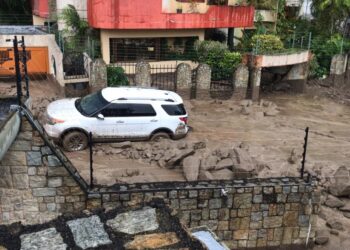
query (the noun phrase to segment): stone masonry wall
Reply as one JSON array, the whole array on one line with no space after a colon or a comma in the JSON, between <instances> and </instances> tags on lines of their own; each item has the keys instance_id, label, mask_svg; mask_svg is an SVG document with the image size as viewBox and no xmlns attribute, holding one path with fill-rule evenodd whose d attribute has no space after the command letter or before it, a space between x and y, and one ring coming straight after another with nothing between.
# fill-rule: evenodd
<instances>
[{"instance_id":1,"label":"stone masonry wall","mask_svg":"<svg viewBox=\"0 0 350 250\"><path fill-rule=\"evenodd\" d=\"M78 185L47 147L42 140L33 130L30 124L26 120L22 118L21 130L16 139L0 163L0 224L9 224L14 222L21 221L25 224L32 224L45 222L57 217L60 213L78 211L85 208L85 195Z\"/></svg>"},{"instance_id":2,"label":"stone masonry wall","mask_svg":"<svg viewBox=\"0 0 350 250\"><path fill-rule=\"evenodd\" d=\"M294 244L301 246L305 245L310 223L311 229L309 242L313 242L316 214L319 208L319 197L313 193L313 186L295 178L284 178L280 179L268 179L264 182L246 183L242 181L233 181L224 183L216 182L209 183L188 184L181 190L181 184L175 184L172 191L172 184L168 184L168 190L162 191L154 191L156 188L146 184L142 185L142 191L132 191L136 187L132 185L124 185L120 187L121 193L93 195L88 199L87 204L89 209L102 207L109 209L115 207L126 207L144 203L155 197L162 198L180 219L182 223L188 227L193 227L205 225L215 232L220 239L232 249L241 248L266 247L279 247ZM224 185L225 196L222 191L220 185ZM147 192L147 188L153 190Z\"/></svg>"},{"instance_id":3,"label":"stone masonry wall","mask_svg":"<svg viewBox=\"0 0 350 250\"><path fill-rule=\"evenodd\" d=\"M53 219L62 213L70 213L88 209L131 207L141 205L155 198L162 198L166 203L187 227L206 225L222 240L232 249L258 247L273 247L278 248L285 245L305 245L310 225L311 229L309 242L313 242L316 216L319 208L319 196L314 190L314 185L298 178L278 178L199 182L157 183L134 184L109 187L95 187L87 196L47 147L32 129L28 122L23 119L21 130L16 140L0 164L0 224L8 224L20 221L25 224L31 224L42 223Z\"/></svg>"}]
</instances>

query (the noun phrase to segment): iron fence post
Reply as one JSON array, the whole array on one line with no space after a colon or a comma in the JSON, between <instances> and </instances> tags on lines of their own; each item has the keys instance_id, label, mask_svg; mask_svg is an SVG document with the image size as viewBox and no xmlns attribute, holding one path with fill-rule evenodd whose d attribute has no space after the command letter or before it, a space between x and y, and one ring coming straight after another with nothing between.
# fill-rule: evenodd
<instances>
[{"instance_id":1,"label":"iron fence post","mask_svg":"<svg viewBox=\"0 0 350 250\"><path fill-rule=\"evenodd\" d=\"M301 174L301 179L303 179L304 175L305 164L306 154L308 139L309 127L306 127L305 132L304 142L303 151L302 159Z\"/></svg>"},{"instance_id":2,"label":"iron fence post","mask_svg":"<svg viewBox=\"0 0 350 250\"><path fill-rule=\"evenodd\" d=\"M26 97L29 97L29 80L27 68L27 54L24 38L24 36L22 36L22 51L23 55L22 60L24 71L24 75L26 87Z\"/></svg>"},{"instance_id":3,"label":"iron fence post","mask_svg":"<svg viewBox=\"0 0 350 250\"><path fill-rule=\"evenodd\" d=\"M302 36L301 39L301 43L300 48L302 49L303 48L303 44L304 36Z\"/></svg>"},{"instance_id":4,"label":"iron fence post","mask_svg":"<svg viewBox=\"0 0 350 250\"><path fill-rule=\"evenodd\" d=\"M294 29L292 44L292 48L294 48L295 44L296 33Z\"/></svg>"},{"instance_id":5,"label":"iron fence post","mask_svg":"<svg viewBox=\"0 0 350 250\"><path fill-rule=\"evenodd\" d=\"M89 146L90 162L90 189L92 189L94 185L93 182L93 152L92 148L93 144L92 139L92 132L89 132Z\"/></svg>"},{"instance_id":6,"label":"iron fence post","mask_svg":"<svg viewBox=\"0 0 350 250\"><path fill-rule=\"evenodd\" d=\"M340 54L343 54L343 49L344 37L342 37L341 45L340 50Z\"/></svg>"},{"instance_id":7,"label":"iron fence post","mask_svg":"<svg viewBox=\"0 0 350 250\"><path fill-rule=\"evenodd\" d=\"M16 78L17 96L18 101L18 105L20 106L22 105L21 101L22 93L21 81L22 83L20 68L19 62L19 58L18 43L17 36L15 36L13 41L14 53L15 64Z\"/></svg>"}]
</instances>

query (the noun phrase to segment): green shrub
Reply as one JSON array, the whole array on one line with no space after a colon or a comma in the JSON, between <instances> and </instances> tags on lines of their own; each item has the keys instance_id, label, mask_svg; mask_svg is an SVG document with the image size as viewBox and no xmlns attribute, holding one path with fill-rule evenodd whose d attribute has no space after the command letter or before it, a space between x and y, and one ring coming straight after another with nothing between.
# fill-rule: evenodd
<instances>
[{"instance_id":1,"label":"green shrub","mask_svg":"<svg viewBox=\"0 0 350 250\"><path fill-rule=\"evenodd\" d=\"M344 39L338 34L327 39L321 36L313 38L311 49L312 51L315 55L315 59L319 65L320 70L321 70L325 73L323 74L328 74L330 68L332 57L337 54L344 53L345 53L350 50L350 42L348 39Z\"/></svg>"},{"instance_id":2,"label":"green shrub","mask_svg":"<svg viewBox=\"0 0 350 250\"><path fill-rule=\"evenodd\" d=\"M283 44L279 37L275 35L267 35L261 34L263 35L255 35L251 38L250 47L254 52L255 50L257 54L266 54L274 52L282 51L284 48Z\"/></svg>"},{"instance_id":3,"label":"green shrub","mask_svg":"<svg viewBox=\"0 0 350 250\"><path fill-rule=\"evenodd\" d=\"M121 67L116 67L111 66L107 67L107 80L108 86L112 87L121 86L125 86L129 85L129 82L127 77L124 72L124 69Z\"/></svg>"},{"instance_id":4,"label":"green shrub","mask_svg":"<svg viewBox=\"0 0 350 250\"><path fill-rule=\"evenodd\" d=\"M327 70L324 67L320 66L317 60L316 56L313 56L310 62L309 70L309 74L308 77L312 79L313 78L320 78L327 74Z\"/></svg>"},{"instance_id":5,"label":"green shrub","mask_svg":"<svg viewBox=\"0 0 350 250\"><path fill-rule=\"evenodd\" d=\"M223 80L228 79L231 75L234 69L241 61L241 54L237 52L230 52L225 44L215 41L202 41L196 43L195 47L197 52L197 61L200 63L206 63L211 67L212 71L212 80Z\"/></svg>"}]
</instances>

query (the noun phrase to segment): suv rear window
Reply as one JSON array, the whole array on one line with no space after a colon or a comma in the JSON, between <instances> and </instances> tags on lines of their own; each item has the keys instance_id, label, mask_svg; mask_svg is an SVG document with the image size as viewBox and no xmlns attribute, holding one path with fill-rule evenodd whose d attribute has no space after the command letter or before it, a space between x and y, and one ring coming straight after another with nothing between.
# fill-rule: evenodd
<instances>
[{"instance_id":1,"label":"suv rear window","mask_svg":"<svg viewBox=\"0 0 350 250\"><path fill-rule=\"evenodd\" d=\"M162 107L168 115L173 116L186 115L186 111L183 104L180 104L176 105L161 105Z\"/></svg>"}]
</instances>

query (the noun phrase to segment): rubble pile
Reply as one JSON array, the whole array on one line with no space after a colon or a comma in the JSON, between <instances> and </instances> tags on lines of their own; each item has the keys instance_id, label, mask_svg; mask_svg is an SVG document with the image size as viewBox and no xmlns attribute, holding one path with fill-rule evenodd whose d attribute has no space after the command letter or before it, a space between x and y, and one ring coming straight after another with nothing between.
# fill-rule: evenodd
<instances>
[{"instance_id":1,"label":"rubble pile","mask_svg":"<svg viewBox=\"0 0 350 250\"><path fill-rule=\"evenodd\" d=\"M246 115L253 115L257 118L260 118L268 116L276 116L279 112L278 108L276 104L270 101L260 100L259 103L255 103L254 104L252 100L244 100L240 102L241 110L241 114Z\"/></svg>"},{"instance_id":2,"label":"rubble pile","mask_svg":"<svg viewBox=\"0 0 350 250\"><path fill-rule=\"evenodd\" d=\"M256 176L258 172L258 163L249 154L245 149L238 147L229 147L209 150L203 141L190 143L182 141L176 142L168 140L162 140L158 142L144 143L133 143L129 142L113 143L106 147L98 146L94 148L94 154L99 155L113 155L117 154L125 158L137 160L148 164L155 165L161 168L174 169L182 169L185 177L187 181L206 180L227 180L237 178L244 178Z\"/></svg>"},{"instance_id":3,"label":"rubble pile","mask_svg":"<svg viewBox=\"0 0 350 250\"><path fill-rule=\"evenodd\" d=\"M343 221L350 219L350 167L342 166L336 170L331 178L326 178L326 180L320 180L320 184L322 187L322 205L323 205L318 216L324 220L329 230L321 229L316 232L316 236L315 243L320 245L327 244L328 241L331 234L337 236L341 233L345 233L345 228L344 223L347 221Z\"/></svg>"}]
</instances>

